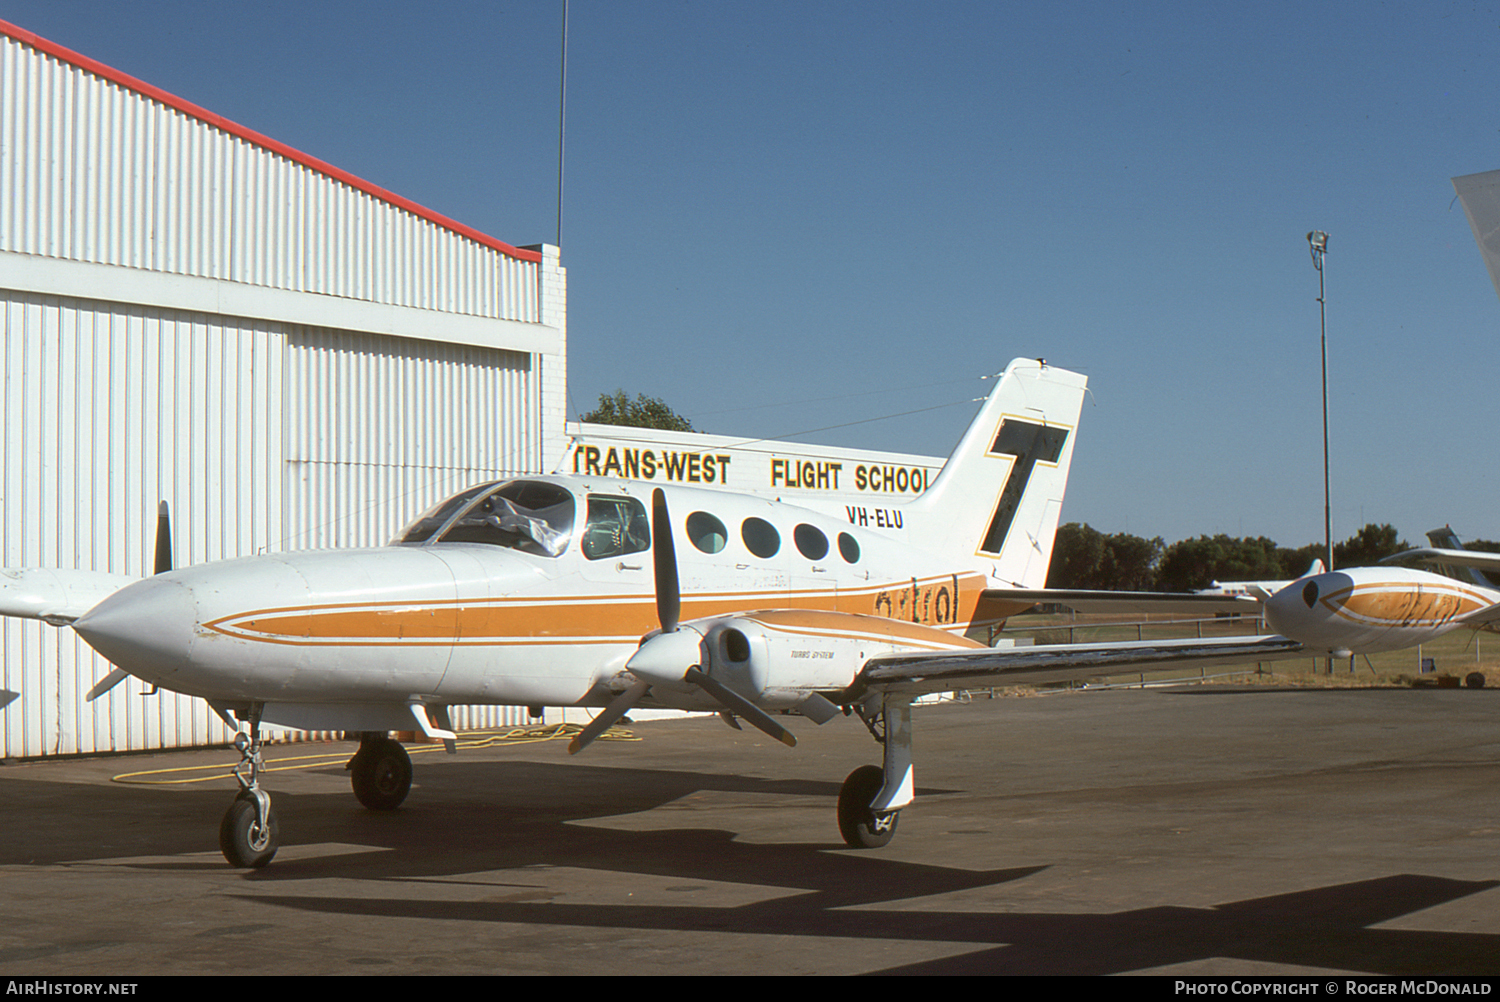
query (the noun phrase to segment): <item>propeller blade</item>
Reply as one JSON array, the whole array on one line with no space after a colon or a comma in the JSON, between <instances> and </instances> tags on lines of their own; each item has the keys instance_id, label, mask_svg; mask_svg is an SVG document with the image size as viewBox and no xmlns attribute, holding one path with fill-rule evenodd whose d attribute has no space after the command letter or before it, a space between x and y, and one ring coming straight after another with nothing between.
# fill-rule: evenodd
<instances>
[{"instance_id":1,"label":"propeller blade","mask_svg":"<svg viewBox=\"0 0 1500 1002\"><path fill-rule=\"evenodd\" d=\"M157 531L155 546L155 553L153 574L159 574L173 569L170 524L168 502L159 500Z\"/></svg>"},{"instance_id":2,"label":"propeller blade","mask_svg":"<svg viewBox=\"0 0 1500 1002\"><path fill-rule=\"evenodd\" d=\"M680 615L680 593L677 566L669 513L664 491L657 487L653 492L652 514L653 558L657 608L659 624L664 634L676 631Z\"/></svg>"},{"instance_id":3,"label":"propeller blade","mask_svg":"<svg viewBox=\"0 0 1500 1002\"><path fill-rule=\"evenodd\" d=\"M91 688L86 695L86 701L91 702L103 695L130 675L120 668L113 668L108 674Z\"/></svg>"},{"instance_id":4,"label":"propeller blade","mask_svg":"<svg viewBox=\"0 0 1500 1002\"><path fill-rule=\"evenodd\" d=\"M795 736L752 702L697 668L691 668L684 674L684 680L697 685L713 696L733 713L773 738L791 747L797 746Z\"/></svg>"},{"instance_id":5,"label":"propeller blade","mask_svg":"<svg viewBox=\"0 0 1500 1002\"><path fill-rule=\"evenodd\" d=\"M569 754L576 754L585 748L622 717L649 689L650 683L643 680L638 680L617 697L572 739L568 747Z\"/></svg>"}]
</instances>

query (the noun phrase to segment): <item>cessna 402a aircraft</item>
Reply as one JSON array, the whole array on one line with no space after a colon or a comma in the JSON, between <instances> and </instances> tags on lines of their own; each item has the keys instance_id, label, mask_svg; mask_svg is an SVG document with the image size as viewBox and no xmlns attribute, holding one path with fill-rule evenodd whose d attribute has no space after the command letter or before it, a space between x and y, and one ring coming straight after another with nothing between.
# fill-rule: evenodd
<instances>
[{"instance_id":1,"label":"cessna 402a aircraft","mask_svg":"<svg viewBox=\"0 0 1500 1002\"><path fill-rule=\"evenodd\" d=\"M261 724L362 733L351 767L354 792L366 807L391 810L404 801L411 782L411 759L387 732L415 727L454 746L448 706L468 704L595 706L602 710L569 747L579 752L634 706L718 711L732 726L743 720L790 746L796 741L780 721L793 714L821 724L841 714L858 716L883 748L883 766L863 766L846 779L837 804L840 832L852 847L884 846L914 795L911 702L920 694L978 686L1085 678L1169 661L1197 665L1271 660L1297 653L1300 645L1280 637L992 649L965 637L1045 600L1092 608L1255 609L1241 599L1043 591L1086 381L1082 376L1033 359L1010 364L929 491L902 507L908 542L802 508L741 494L583 476L537 476L475 486L434 506L386 547L259 556L172 570L167 534L159 529L157 575L123 586L115 576L79 571L8 571L0 612L67 624L117 667L89 693L92 699L126 676L207 700L238 734L240 792L223 819L219 838L226 858L236 866L263 867L277 850L277 820L261 781Z\"/></svg>"}]
</instances>

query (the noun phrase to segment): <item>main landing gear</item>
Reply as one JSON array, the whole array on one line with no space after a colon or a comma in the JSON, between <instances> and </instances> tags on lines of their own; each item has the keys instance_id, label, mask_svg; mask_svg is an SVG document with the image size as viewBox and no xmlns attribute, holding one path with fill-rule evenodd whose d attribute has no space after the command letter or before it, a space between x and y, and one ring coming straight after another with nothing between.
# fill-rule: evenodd
<instances>
[{"instance_id":1,"label":"main landing gear","mask_svg":"<svg viewBox=\"0 0 1500 1002\"><path fill-rule=\"evenodd\" d=\"M854 770L842 784L838 801L838 824L841 835L849 846L855 848L880 848L889 843L895 834L899 812L883 812L877 815L869 806L884 785L884 774L881 766L867 765Z\"/></svg>"},{"instance_id":2,"label":"main landing gear","mask_svg":"<svg viewBox=\"0 0 1500 1002\"><path fill-rule=\"evenodd\" d=\"M260 868L266 866L274 857L279 846L277 819L272 811L269 796L260 786L259 777L264 768L258 731L260 714L256 711L251 713L249 734L241 733L236 736L234 744L241 754L241 760L233 769L241 790L222 819L220 827L220 847L227 861L233 866L243 868Z\"/></svg>"},{"instance_id":3,"label":"main landing gear","mask_svg":"<svg viewBox=\"0 0 1500 1002\"><path fill-rule=\"evenodd\" d=\"M878 707L856 703L855 710L883 750L884 767L869 765L854 770L842 784L838 802L838 825L843 839L851 848L879 848L889 844L895 833L900 809L910 804L915 797L911 749L911 699L906 697L885 696Z\"/></svg>"},{"instance_id":4,"label":"main landing gear","mask_svg":"<svg viewBox=\"0 0 1500 1002\"><path fill-rule=\"evenodd\" d=\"M411 787L413 771L410 757L402 745L382 732L361 732L360 748L346 766L351 774L351 783L355 795L362 805L371 810L393 810L405 800Z\"/></svg>"}]
</instances>

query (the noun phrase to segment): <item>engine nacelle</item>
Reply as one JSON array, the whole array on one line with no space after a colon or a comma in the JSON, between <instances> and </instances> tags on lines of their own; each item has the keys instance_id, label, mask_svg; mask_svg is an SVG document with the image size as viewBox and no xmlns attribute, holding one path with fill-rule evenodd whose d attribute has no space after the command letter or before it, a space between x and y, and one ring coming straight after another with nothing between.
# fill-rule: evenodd
<instances>
[{"instance_id":1,"label":"engine nacelle","mask_svg":"<svg viewBox=\"0 0 1500 1002\"><path fill-rule=\"evenodd\" d=\"M717 680L769 710L789 709L803 702L811 692L842 690L850 684L872 652L870 644L856 638L806 634L774 628L754 619L737 617L715 620L705 631L702 649L708 659L703 669Z\"/></svg>"},{"instance_id":2,"label":"engine nacelle","mask_svg":"<svg viewBox=\"0 0 1500 1002\"><path fill-rule=\"evenodd\" d=\"M809 610L771 610L736 616L695 621L692 625L704 637L699 651L704 657L703 670L720 682L768 710L789 709L801 706L813 692L831 693L849 688L869 659L885 655L962 650L983 646L934 627L867 615Z\"/></svg>"}]
</instances>

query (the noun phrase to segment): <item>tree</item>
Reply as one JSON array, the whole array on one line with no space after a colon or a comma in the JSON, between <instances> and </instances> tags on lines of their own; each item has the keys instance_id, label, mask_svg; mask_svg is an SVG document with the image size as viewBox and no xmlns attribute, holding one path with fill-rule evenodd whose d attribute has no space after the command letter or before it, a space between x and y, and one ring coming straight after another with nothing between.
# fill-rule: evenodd
<instances>
[{"instance_id":1,"label":"tree","mask_svg":"<svg viewBox=\"0 0 1500 1002\"><path fill-rule=\"evenodd\" d=\"M1281 551L1273 541L1264 537L1235 538L1220 534L1213 537L1204 536L1178 542L1166 548L1158 565L1157 585L1162 590L1183 592L1208 587L1213 581L1278 580L1287 577L1280 555Z\"/></svg>"},{"instance_id":2,"label":"tree","mask_svg":"<svg viewBox=\"0 0 1500 1002\"><path fill-rule=\"evenodd\" d=\"M1112 590L1147 590L1155 583L1155 563L1164 549L1161 538L1149 540L1123 533L1106 536L1085 524L1069 523L1060 527L1056 536L1047 581L1049 587Z\"/></svg>"},{"instance_id":3,"label":"tree","mask_svg":"<svg viewBox=\"0 0 1500 1002\"><path fill-rule=\"evenodd\" d=\"M1055 537L1046 583L1051 588L1097 588L1104 554L1104 536L1086 524L1066 523L1059 528Z\"/></svg>"},{"instance_id":4,"label":"tree","mask_svg":"<svg viewBox=\"0 0 1500 1002\"><path fill-rule=\"evenodd\" d=\"M1334 545L1334 561L1337 568L1374 565L1383 558L1410 548L1409 544L1399 539L1397 530L1391 525L1369 523L1346 541Z\"/></svg>"},{"instance_id":5,"label":"tree","mask_svg":"<svg viewBox=\"0 0 1500 1002\"><path fill-rule=\"evenodd\" d=\"M1316 561L1326 564L1326 549L1323 543L1311 543L1297 549L1279 548L1278 552L1283 570L1280 579L1294 579L1302 575L1310 569Z\"/></svg>"},{"instance_id":6,"label":"tree","mask_svg":"<svg viewBox=\"0 0 1500 1002\"><path fill-rule=\"evenodd\" d=\"M673 412L669 406L658 398L637 395L633 402L621 388L614 395L600 394L598 408L582 417L583 422L678 431L694 431L690 422Z\"/></svg>"},{"instance_id":7,"label":"tree","mask_svg":"<svg viewBox=\"0 0 1500 1002\"><path fill-rule=\"evenodd\" d=\"M1119 590L1149 590L1156 585L1158 563L1164 551L1164 541L1160 536L1149 540L1125 533L1117 533L1106 538L1106 575L1110 583L1109 588Z\"/></svg>"}]
</instances>

